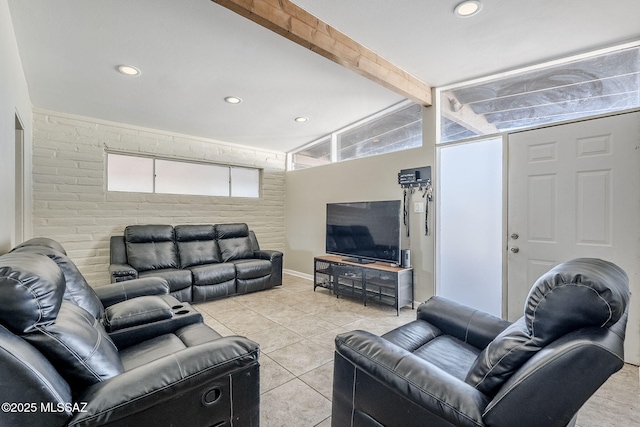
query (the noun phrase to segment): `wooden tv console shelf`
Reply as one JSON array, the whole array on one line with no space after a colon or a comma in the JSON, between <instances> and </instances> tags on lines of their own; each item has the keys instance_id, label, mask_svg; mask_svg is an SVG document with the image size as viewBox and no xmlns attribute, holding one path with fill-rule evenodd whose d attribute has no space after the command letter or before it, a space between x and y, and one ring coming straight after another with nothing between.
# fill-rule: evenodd
<instances>
[{"instance_id":1,"label":"wooden tv console shelf","mask_svg":"<svg viewBox=\"0 0 640 427\"><path fill-rule=\"evenodd\" d=\"M314 257L314 292L317 287L328 288L338 297L343 296L350 296L362 299L365 305L370 301L388 305L395 307L398 315L400 308L410 304L414 309L413 269L397 267L380 262L365 264L355 262L345 261L343 257L331 255Z\"/></svg>"}]
</instances>

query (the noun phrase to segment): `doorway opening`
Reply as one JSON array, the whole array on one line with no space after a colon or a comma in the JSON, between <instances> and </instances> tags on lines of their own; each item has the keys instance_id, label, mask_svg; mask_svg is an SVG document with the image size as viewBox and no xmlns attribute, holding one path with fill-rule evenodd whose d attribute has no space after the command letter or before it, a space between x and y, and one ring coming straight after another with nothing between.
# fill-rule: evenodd
<instances>
[{"instance_id":1,"label":"doorway opening","mask_svg":"<svg viewBox=\"0 0 640 427\"><path fill-rule=\"evenodd\" d=\"M15 206L15 225L13 246L16 246L24 241L24 219L25 215L24 208L24 149L24 128L17 114L15 116Z\"/></svg>"}]
</instances>

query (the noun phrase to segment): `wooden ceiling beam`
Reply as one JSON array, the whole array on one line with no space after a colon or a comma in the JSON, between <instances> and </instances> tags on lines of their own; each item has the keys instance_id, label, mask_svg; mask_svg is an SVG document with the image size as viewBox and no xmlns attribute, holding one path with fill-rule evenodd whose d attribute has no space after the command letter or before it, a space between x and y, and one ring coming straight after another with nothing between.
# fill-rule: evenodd
<instances>
[{"instance_id":1,"label":"wooden ceiling beam","mask_svg":"<svg viewBox=\"0 0 640 427\"><path fill-rule=\"evenodd\" d=\"M432 106L431 87L378 55L322 21L288 0L211 0L214 2L272 31L391 90L424 106Z\"/></svg>"}]
</instances>

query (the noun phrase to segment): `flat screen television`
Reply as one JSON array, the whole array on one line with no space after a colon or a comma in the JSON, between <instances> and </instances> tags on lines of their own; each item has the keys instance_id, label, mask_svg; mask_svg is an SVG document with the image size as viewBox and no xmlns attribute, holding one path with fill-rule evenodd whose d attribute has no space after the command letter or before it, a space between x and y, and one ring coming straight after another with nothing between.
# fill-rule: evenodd
<instances>
[{"instance_id":1,"label":"flat screen television","mask_svg":"<svg viewBox=\"0 0 640 427\"><path fill-rule=\"evenodd\" d=\"M401 200L385 201L352 202L346 203L328 203L326 214L326 253L345 256L348 261L364 263L379 261L400 264L401 260L400 244L401 240Z\"/></svg>"}]
</instances>

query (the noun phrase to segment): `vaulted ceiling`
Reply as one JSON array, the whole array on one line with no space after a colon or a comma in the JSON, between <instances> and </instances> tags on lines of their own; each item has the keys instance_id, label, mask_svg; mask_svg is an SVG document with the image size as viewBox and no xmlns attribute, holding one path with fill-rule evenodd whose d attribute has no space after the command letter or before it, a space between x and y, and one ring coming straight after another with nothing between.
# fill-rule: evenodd
<instances>
[{"instance_id":1,"label":"vaulted ceiling","mask_svg":"<svg viewBox=\"0 0 640 427\"><path fill-rule=\"evenodd\" d=\"M65 0L8 0L33 107L281 151L289 150L403 100L404 96L329 60L209 0L111 0L107 1ZM292 0L295 4L429 86L441 86L633 40L640 39L640 3L636 0L482 0L483 8L476 16L461 19L452 13L459 0ZM115 70L122 63L140 68L140 76L128 77ZM233 106L223 100L230 95L242 98L242 103ZM309 117L304 124L293 120L300 116Z\"/></svg>"}]
</instances>

